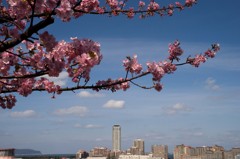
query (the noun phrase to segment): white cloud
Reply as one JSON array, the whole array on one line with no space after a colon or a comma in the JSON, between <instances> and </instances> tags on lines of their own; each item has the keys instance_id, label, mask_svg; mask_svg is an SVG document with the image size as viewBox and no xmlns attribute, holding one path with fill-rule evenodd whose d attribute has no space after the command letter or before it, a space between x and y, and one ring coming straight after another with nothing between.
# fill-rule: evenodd
<instances>
[{"instance_id":1,"label":"white cloud","mask_svg":"<svg viewBox=\"0 0 240 159\"><path fill-rule=\"evenodd\" d=\"M219 90L220 89L219 85L216 84L216 80L212 79L214 78L208 77L210 78L206 79L205 84L206 84L206 88L213 90Z\"/></svg>"},{"instance_id":2,"label":"white cloud","mask_svg":"<svg viewBox=\"0 0 240 159\"><path fill-rule=\"evenodd\" d=\"M100 125L96 125L92 124L82 125L78 123L77 123L73 126L76 128L80 128L91 129L98 128L102 128L102 126Z\"/></svg>"},{"instance_id":3,"label":"white cloud","mask_svg":"<svg viewBox=\"0 0 240 159\"><path fill-rule=\"evenodd\" d=\"M96 138L97 143L98 142L103 141L105 140L102 138Z\"/></svg>"},{"instance_id":4,"label":"white cloud","mask_svg":"<svg viewBox=\"0 0 240 159\"><path fill-rule=\"evenodd\" d=\"M91 93L87 91L81 91L81 92L77 94L77 96L85 98L99 97L103 97L104 95L103 94L95 93Z\"/></svg>"},{"instance_id":5,"label":"white cloud","mask_svg":"<svg viewBox=\"0 0 240 159\"><path fill-rule=\"evenodd\" d=\"M66 86L68 75L68 73L66 72L61 72L58 77L50 77L47 75L42 76L40 77L44 77L55 83L55 85L64 86Z\"/></svg>"},{"instance_id":6,"label":"white cloud","mask_svg":"<svg viewBox=\"0 0 240 159\"><path fill-rule=\"evenodd\" d=\"M86 115L84 114L86 114L88 110L87 107L81 106L75 106L68 108L64 108L56 110L54 113L55 114L61 116L73 115L82 117Z\"/></svg>"},{"instance_id":7,"label":"white cloud","mask_svg":"<svg viewBox=\"0 0 240 159\"><path fill-rule=\"evenodd\" d=\"M33 110L24 110L26 111L21 111L11 112L10 116L16 118L27 118L36 116L36 112Z\"/></svg>"},{"instance_id":8,"label":"white cloud","mask_svg":"<svg viewBox=\"0 0 240 159\"><path fill-rule=\"evenodd\" d=\"M165 134L157 133L147 133L145 136L145 138L147 138L151 140L152 139L157 140L161 140L167 137L166 136Z\"/></svg>"},{"instance_id":9,"label":"white cloud","mask_svg":"<svg viewBox=\"0 0 240 159\"><path fill-rule=\"evenodd\" d=\"M102 128L102 126L100 125L88 124L83 127L89 129L96 128Z\"/></svg>"},{"instance_id":10,"label":"white cloud","mask_svg":"<svg viewBox=\"0 0 240 159\"><path fill-rule=\"evenodd\" d=\"M61 125L65 123L65 121L61 119L57 119L59 120L54 120L53 123L56 124Z\"/></svg>"},{"instance_id":11,"label":"white cloud","mask_svg":"<svg viewBox=\"0 0 240 159\"><path fill-rule=\"evenodd\" d=\"M10 136L12 135L7 132L0 130L0 137L9 136Z\"/></svg>"},{"instance_id":12,"label":"white cloud","mask_svg":"<svg viewBox=\"0 0 240 159\"><path fill-rule=\"evenodd\" d=\"M125 101L121 100L110 100L102 106L105 108L120 109L124 107Z\"/></svg>"},{"instance_id":13,"label":"white cloud","mask_svg":"<svg viewBox=\"0 0 240 159\"><path fill-rule=\"evenodd\" d=\"M203 136L204 135L203 132L196 132L191 135L195 136Z\"/></svg>"},{"instance_id":14,"label":"white cloud","mask_svg":"<svg viewBox=\"0 0 240 159\"><path fill-rule=\"evenodd\" d=\"M178 113L187 112L191 111L191 108L183 104L179 103L176 104L172 106L163 108L166 114L173 115Z\"/></svg>"},{"instance_id":15,"label":"white cloud","mask_svg":"<svg viewBox=\"0 0 240 159\"><path fill-rule=\"evenodd\" d=\"M82 125L78 123L73 126L76 128L81 128L82 126Z\"/></svg>"}]
</instances>

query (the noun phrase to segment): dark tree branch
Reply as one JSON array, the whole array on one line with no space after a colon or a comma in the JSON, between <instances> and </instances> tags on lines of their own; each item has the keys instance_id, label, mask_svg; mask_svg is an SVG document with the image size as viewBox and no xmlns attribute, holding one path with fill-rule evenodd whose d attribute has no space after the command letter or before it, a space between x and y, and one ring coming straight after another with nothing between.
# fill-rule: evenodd
<instances>
[{"instance_id":1,"label":"dark tree branch","mask_svg":"<svg viewBox=\"0 0 240 159\"><path fill-rule=\"evenodd\" d=\"M30 27L34 26L33 25L34 15L35 10L36 0L34 0L34 2L32 6L31 4L32 12L31 20Z\"/></svg>"},{"instance_id":2,"label":"dark tree branch","mask_svg":"<svg viewBox=\"0 0 240 159\"><path fill-rule=\"evenodd\" d=\"M54 18L50 17L46 18L46 19L41 21L35 25L32 25L34 26L28 28L24 33L22 33L18 39L14 39L4 42L0 44L0 54L5 51L13 47L14 47L19 44L24 40L26 40L30 37L35 33L36 33L40 30L48 26L49 25L54 23Z\"/></svg>"},{"instance_id":3,"label":"dark tree branch","mask_svg":"<svg viewBox=\"0 0 240 159\"><path fill-rule=\"evenodd\" d=\"M109 89L114 86L120 84L127 82L129 82L139 78L147 75L151 73L149 72L145 72L137 76L127 79L120 81L113 82L108 84L98 85L93 85L85 86L87 85L81 86L77 86L69 88L68 87L60 89L59 91L64 91L64 92L68 91L72 91L80 89L93 89L97 90L104 89L110 88ZM2 90L1 93L10 93L17 92L17 90L12 90L10 91L6 90ZM32 91L46 91L46 89L32 89ZM29 76L31 76L30 74ZM28 78L27 76L26 78Z\"/></svg>"},{"instance_id":4,"label":"dark tree branch","mask_svg":"<svg viewBox=\"0 0 240 159\"><path fill-rule=\"evenodd\" d=\"M42 76L48 74L48 72L46 71L39 71L41 72L37 72L33 74L24 75L22 76L14 76L16 75L10 76L0 76L0 80L3 79L17 79L32 78Z\"/></svg>"}]
</instances>

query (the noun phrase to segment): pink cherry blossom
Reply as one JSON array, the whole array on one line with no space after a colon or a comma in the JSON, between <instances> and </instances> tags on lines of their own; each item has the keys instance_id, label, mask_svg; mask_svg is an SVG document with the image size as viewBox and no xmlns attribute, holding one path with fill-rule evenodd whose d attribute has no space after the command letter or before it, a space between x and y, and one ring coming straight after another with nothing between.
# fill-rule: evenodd
<instances>
[{"instance_id":1,"label":"pink cherry blossom","mask_svg":"<svg viewBox=\"0 0 240 159\"><path fill-rule=\"evenodd\" d=\"M126 71L131 71L129 72L138 74L140 73L142 69L142 65L138 63L137 56L138 55L134 55L133 58L129 57L127 57L124 61L123 59L123 64L125 68Z\"/></svg>"},{"instance_id":2,"label":"pink cherry blossom","mask_svg":"<svg viewBox=\"0 0 240 159\"><path fill-rule=\"evenodd\" d=\"M215 57L216 53L216 52L213 51L209 49L210 50L208 50L204 53L205 55L206 56L210 58L211 58Z\"/></svg>"},{"instance_id":3,"label":"pink cherry blossom","mask_svg":"<svg viewBox=\"0 0 240 159\"><path fill-rule=\"evenodd\" d=\"M185 9L184 8L183 5L179 2L175 2L176 6L181 10Z\"/></svg>"},{"instance_id":4,"label":"pink cherry blossom","mask_svg":"<svg viewBox=\"0 0 240 159\"><path fill-rule=\"evenodd\" d=\"M150 4L149 4L147 9L150 11L154 11L159 9L160 8L159 4L153 1L151 1Z\"/></svg>"},{"instance_id":5,"label":"pink cherry blossom","mask_svg":"<svg viewBox=\"0 0 240 159\"><path fill-rule=\"evenodd\" d=\"M167 61L162 61L164 62L160 62L159 64L164 70L164 72L169 74L170 73L174 73L172 72L176 71L177 68L175 64L172 63Z\"/></svg>"},{"instance_id":6,"label":"pink cherry blossom","mask_svg":"<svg viewBox=\"0 0 240 159\"><path fill-rule=\"evenodd\" d=\"M161 84L158 82L154 84L155 91L156 90L160 92L161 91L163 87L162 84Z\"/></svg>"},{"instance_id":7,"label":"pink cherry blossom","mask_svg":"<svg viewBox=\"0 0 240 159\"><path fill-rule=\"evenodd\" d=\"M141 8L145 6L145 2L141 1L139 1L139 5L137 5Z\"/></svg>"},{"instance_id":8,"label":"pink cherry blossom","mask_svg":"<svg viewBox=\"0 0 240 159\"><path fill-rule=\"evenodd\" d=\"M200 64L206 62L206 57L202 55L196 55L196 56L193 60L192 65L196 67L199 67Z\"/></svg>"},{"instance_id":9,"label":"pink cherry blossom","mask_svg":"<svg viewBox=\"0 0 240 159\"><path fill-rule=\"evenodd\" d=\"M169 9L168 11L168 15L171 16L173 15L173 9Z\"/></svg>"},{"instance_id":10,"label":"pink cherry blossom","mask_svg":"<svg viewBox=\"0 0 240 159\"><path fill-rule=\"evenodd\" d=\"M46 48L46 51L52 51L52 50L57 44L56 40L54 36L49 34L46 30L45 32L39 35L41 41L43 46Z\"/></svg>"},{"instance_id":11,"label":"pink cherry blossom","mask_svg":"<svg viewBox=\"0 0 240 159\"><path fill-rule=\"evenodd\" d=\"M31 8L27 1L19 0L7 0L8 4L10 5L9 10L10 15L13 17L17 17L18 19L22 19L23 17L27 15L31 12Z\"/></svg>"},{"instance_id":12,"label":"pink cherry blossom","mask_svg":"<svg viewBox=\"0 0 240 159\"><path fill-rule=\"evenodd\" d=\"M54 85L54 82L51 82L47 80L44 80L43 83L45 85L45 89L49 92L48 93L58 92L60 88L60 86L56 85Z\"/></svg>"},{"instance_id":13,"label":"pink cherry blossom","mask_svg":"<svg viewBox=\"0 0 240 159\"><path fill-rule=\"evenodd\" d=\"M97 7L97 9L96 9L99 14L103 14L105 10L103 7Z\"/></svg>"},{"instance_id":14,"label":"pink cherry blossom","mask_svg":"<svg viewBox=\"0 0 240 159\"><path fill-rule=\"evenodd\" d=\"M134 14L134 9L132 8L130 8L127 14L128 18L130 18L130 19L134 17L135 13Z\"/></svg>"},{"instance_id":15,"label":"pink cherry blossom","mask_svg":"<svg viewBox=\"0 0 240 159\"><path fill-rule=\"evenodd\" d=\"M4 53L0 54L0 74L5 75L3 76L8 75L8 71L10 70L11 66L14 66L18 61L17 57L12 54L8 52L2 52ZM13 50L8 50L11 51Z\"/></svg>"},{"instance_id":16,"label":"pink cherry blossom","mask_svg":"<svg viewBox=\"0 0 240 159\"><path fill-rule=\"evenodd\" d=\"M197 0L186 0L185 3L186 6L190 7L195 3L197 3Z\"/></svg>"},{"instance_id":17,"label":"pink cherry blossom","mask_svg":"<svg viewBox=\"0 0 240 159\"><path fill-rule=\"evenodd\" d=\"M3 96L0 96L0 104L3 109L7 109L5 108L11 109L15 104L17 102L16 97L11 94Z\"/></svg>"},{"instance_id":18,"label":"pink cherry blossom","mask_svg":"<svg viewBox=\"0 0 240 159\"><path fill-rule=\"evenodd\" d=\"M99 6L99 1L97 0L82 0L80 6L76 8L82 10L86 12L89 12L93 10L97 10Z\"/></svg>"},{"instance_id":19,"label":"pink cherry blossom","mask_svg":"<svg viewBox=\"0 0 240 159\"><path fill-rule=\"evenodd\" d=\"M165 72L163 68L158 63L154 62L149 62L147 63L148 69L148 70L153 76L153 81L160 81L163 76L164 76Z\"/></svg>"},{"instance_id":20,"label":"pink cherry blossom","mask_svg":"<svg viewBox=\"0 0 240 159\"><path fill-rule=\"evenodd\" d=\"M120 82L122 83L118 84L117 84L113 86L110 86L111 89L115 91L120 90L126 91L129 87L130 88L129 82L124 82L124 78L120 78L116 80L112 80L111 83Z\"/></svg>"},{"instance_id":21,"label":"pink cherry blossom","mask_svg":"<svg viewBox=\"0 0 240 159\"><path fill-rule=\"evenodd\" d=\"M117 9L119 4L118 0L107 0L107 2L112 9Z\"/></svg>"},{"instance_id":22,"label":"pink cherry blossom","mask_svg":"<svg viewBox=\"0 0 240 159\"><path fill-rule=\"evenodd\" d=\"M212 49L214 52L218 52L220 49L220 44L212 44Z\"/></svg>"},{"instance_id":23,"label":"pink cherry blossom","mask_svg":"<svg viewBox=\"0 0 240 159\"><path fill-rule=\"evenodd\" d=\"M168 51L170 55L169 55L168 59L171 60L177 60L178 62L179 58L179 55L180 57L183 53L183 51L180 46L180 43L177 39L175 42L171 44L170 42Z\"/></svg>"},{"instance_id":24,"label":"pink cherry blossom","mask_svg":"<svg viewBox=\"0 0 240 159\"><path fill-rule=\"evenodd\" d=\"M63 0L59 1L62 3L60 5L56 10L57 15L64 21L69 21L73 13L70 2L67 0Z\"/></svg>"},{"instance_id":25,"label":"pink cherry blossom","mask_svg":"<svg viewBox=\"0 0 240 159\"><path fill-rule=\"evenodd\" d=\"M129 82L125 82L121 84L121 88L124 92L125 91L130 88L130 86Z\"/></svg>"},{"instance_id":26,"label":"pink cherry blossom","mask_svg":"<svg viewBox=\"0 0 240 159\"><path fill-rule=\"evenodd\" d=\"M17 91L20 93L18 94L25 96L25 97L32 93L32 87L34 86L35 80L33 79L24 79L26 80L21 80L20 86Z\"/></svg>"}]
</instances>

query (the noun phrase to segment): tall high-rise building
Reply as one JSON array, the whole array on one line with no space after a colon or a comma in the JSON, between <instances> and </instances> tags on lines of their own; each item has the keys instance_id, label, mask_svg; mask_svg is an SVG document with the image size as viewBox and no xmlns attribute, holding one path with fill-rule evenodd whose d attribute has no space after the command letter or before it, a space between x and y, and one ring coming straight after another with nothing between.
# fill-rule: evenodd
<instances>
[{"instance_id":1,"label":"tall high-rise building","mask_svg":"<svg viewBox=\"0 0 240 159\"><path fill-rule=\"evenodd\" d=\"M144 145L144 140L140 139L136 139L135 141L134 139L133 147L134 147L138 150L138 154L136 155L144 155L145 154Z\"/></svg>"},{"instance_id":2,"label":"tall high-rise building","mask_svg":"<svg viewBox=\"0 0 240 159\"><path fill-rule=\"evenodd\" d=\"M112 149L114 152L121 151L121 129L120 125L113 125L112 130Z\"/></svg>"}]
</instances>

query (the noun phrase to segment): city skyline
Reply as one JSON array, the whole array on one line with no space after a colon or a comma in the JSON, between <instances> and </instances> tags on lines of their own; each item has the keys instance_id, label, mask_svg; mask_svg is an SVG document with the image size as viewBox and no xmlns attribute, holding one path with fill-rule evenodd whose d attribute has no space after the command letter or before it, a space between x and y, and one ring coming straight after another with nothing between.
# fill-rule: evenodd
<instances>
[{"instance_id":1,"label":"city skyline","mask_svg":"<svg viewBox=\"0 0 240 159\"><path fill-rule=\"evenodd\" d=\"M138 55L139 62L146 69L146 62L165 60L168 56L168 45L176 40L180 41L184 53L181 62L190 55L194 56L199 53L204 53L214 43L220 43L221 49L215 58L209 60L198 68L186 65L177 68L176 73L165 76L162 80L163 90L159 92L142 89L132 85L129 90L116 92L81 90L73 92L65 92L52 99L50 94L42 92L35 92L27 97L17 96L17 105L11 110L0 109L0 148L30 148L38 150L44 153L75 153L80 148L88 150L96 146L112 147L112 125L117 124L121 125L122 139L121 149L126 149L132 146L134 139L141 138L145 141L146 152L151 151L151 145L158 144L168 145L169 152L173 151L175 145L182 144L197 146L220 144L227 149L240 146L240 128L236 123L240 118L240 83L240 30L240 23L238 15L240 15L240 0L234 0L229 1L223 0L198 0L198 4L179 12L177 9L172 17L163 17L157 16L141 19L137 16L132 19L123 16L113 17L105 16L85 15L79 19L64 23L57 19L55 24L51 25L47 28L50 34L54 34L57 40L69 41L70 37L89 38L100 43L103 59L100 65L93 69L91 73L92 77L89 84L98 80L104 80L110 78L116 79L127 76L122 63L126 56ZM61 85L67 86L68 82L65 71L55 80ZM137 81L144 86L150 86L152 75ZM175 1L156 0L162 6Z\"/></svg>"}]
</instances>

